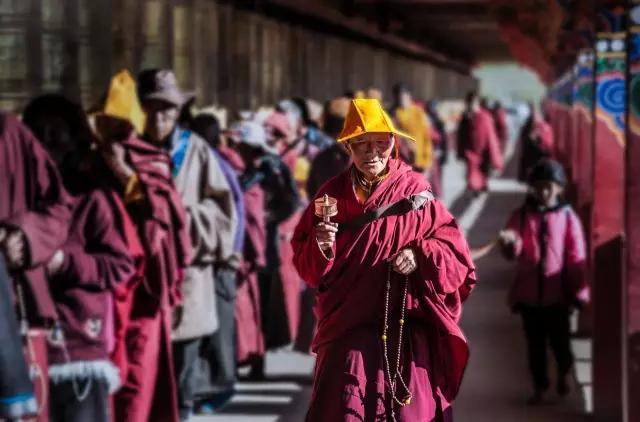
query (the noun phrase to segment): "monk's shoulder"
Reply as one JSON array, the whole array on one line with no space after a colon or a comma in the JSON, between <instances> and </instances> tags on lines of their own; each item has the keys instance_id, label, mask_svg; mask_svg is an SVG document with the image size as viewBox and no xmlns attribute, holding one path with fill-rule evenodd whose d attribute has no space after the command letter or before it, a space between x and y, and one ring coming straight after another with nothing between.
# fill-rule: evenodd
<instances>
[{"instance_id":1,"label":"monk's shoulder","mask_svg":"<svg viewBox=\"0 0 640 422\"><path fill-rule=\"evenodd\" d=\"M399 186L401 187L402 193L405 197L406 196L432 189L429 183L424 175L413 170L407 170L399 179Z\"/></svg>"}]
</instances>

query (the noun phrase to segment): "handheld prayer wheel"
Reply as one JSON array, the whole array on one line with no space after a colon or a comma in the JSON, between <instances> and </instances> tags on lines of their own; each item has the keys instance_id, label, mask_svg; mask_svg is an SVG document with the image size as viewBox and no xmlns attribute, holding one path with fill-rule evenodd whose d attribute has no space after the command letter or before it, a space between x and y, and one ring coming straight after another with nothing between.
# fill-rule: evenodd
<instances>
[{"instance_id":1,"label":"handheld prayer wheel","mask_svg":"<svg viewBox=\"0 0 640 422\"><path fill-rule=\"evenodd\" d=\"M314 201L315 209L315 215L322 219L326 223L330 222L330 218L336 216L338 213L337 204L337 200L325 194L323 197L319 198Z\"/></svg>"}]
</instances>

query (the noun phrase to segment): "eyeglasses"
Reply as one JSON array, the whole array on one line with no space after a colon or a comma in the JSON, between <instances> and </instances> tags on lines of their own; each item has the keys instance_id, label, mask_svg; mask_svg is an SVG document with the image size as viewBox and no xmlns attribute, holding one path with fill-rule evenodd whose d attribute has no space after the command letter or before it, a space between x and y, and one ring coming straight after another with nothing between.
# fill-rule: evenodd
<instances>
[{"instance_id":1,"label":"eyeglasses","mask_svg":"<svg viewBox=\"0 0 640 422\"><path fill-rule=\"evenodd\" d=\"M393 139L387 137L383 139L367 140L362 140L349 142L349 145L352 150L356 152L364 152L374 148L378 152L384 152L388 150L392 147L393 143Z\"/></svg>"}]
</instances>

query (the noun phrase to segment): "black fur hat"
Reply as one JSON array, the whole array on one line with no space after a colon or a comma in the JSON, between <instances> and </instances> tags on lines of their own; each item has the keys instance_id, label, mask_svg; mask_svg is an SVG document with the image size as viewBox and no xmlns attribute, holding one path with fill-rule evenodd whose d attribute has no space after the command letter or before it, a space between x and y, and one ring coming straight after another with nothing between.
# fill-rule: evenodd
<instances>
[{"instance_id":1,"label":"black fur hat","mask_svg":"<svg viewBox=\"0 0 640 422\"><path fill-rule=\"evenodd\" d=\"M552 159L542 159L530 169L528 180L530 184L541 181L549 181L557 183L562 186L566 186L567 180L563 166L558 162Z\"/></svg>"}]
</instances>

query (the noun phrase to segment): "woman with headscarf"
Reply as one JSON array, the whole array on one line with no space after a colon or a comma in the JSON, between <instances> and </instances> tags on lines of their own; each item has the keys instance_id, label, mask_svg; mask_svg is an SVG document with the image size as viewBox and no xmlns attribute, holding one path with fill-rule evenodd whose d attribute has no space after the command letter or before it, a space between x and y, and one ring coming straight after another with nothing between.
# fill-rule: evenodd
<instances>
[{"instance_id":1,"label":"woman with headscarf","mask_svg":"<svg viewBox=\"0 0 640 422\"><path fill-rule=\"evenodd\" d=\"M295 232L292 242L296 267L305 281L318 289L315 311L318 318L318 329L313 346L317 358L312 397L306 421L390 420L405 421L452 421L451 403L457 394L468 358L466 341L458 325L463 301L469 296L476 280L467 244L454 219L441 202L433 198L428 181L404 163L391 157L399 137L412 138L396 129L378 101L371 99L357 99L352 101L339 142L344 142L354 163L351 167L326 183L316 195L316 202L307 208ZM324 209L335 215L331 222L316 215Z\"/></svg>"}]
</instances>

